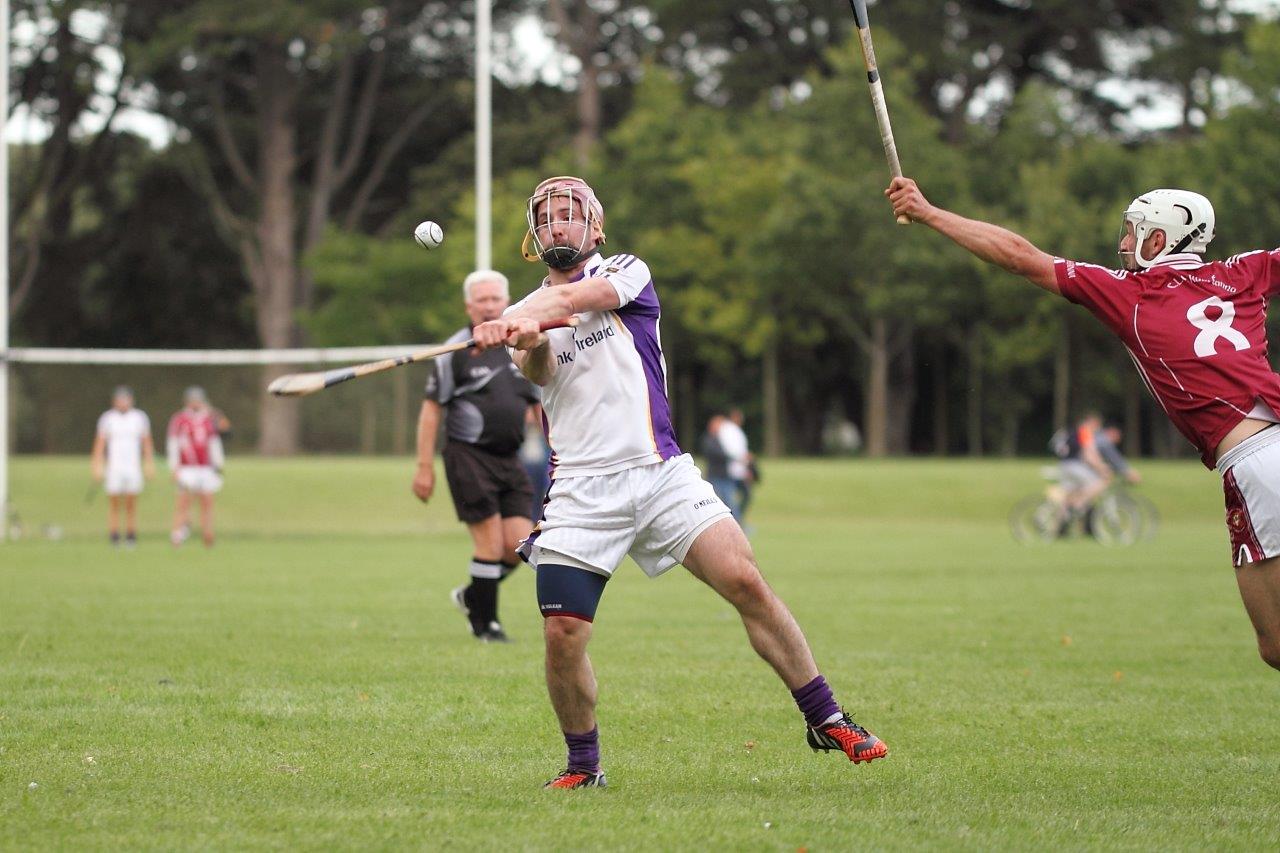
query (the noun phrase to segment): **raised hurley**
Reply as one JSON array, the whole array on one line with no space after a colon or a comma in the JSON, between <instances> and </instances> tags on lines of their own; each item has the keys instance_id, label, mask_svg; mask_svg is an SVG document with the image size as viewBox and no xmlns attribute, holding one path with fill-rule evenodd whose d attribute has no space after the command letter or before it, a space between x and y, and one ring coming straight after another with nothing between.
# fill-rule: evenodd
<instances>
[{"instance_id":1,"label":"raised hurley","mask_svg":"<svg viewBox=\"0 0 1280 853\"><path fill-rule=\"evenodd\" d=\"M431 347L406 355L349 367L307 373L289 374L276 378L268 387L268 391L275 396L306 396L350 380L388 370L399 366L428 360L449 353L472 348L476 345L474 338L461 342ZM545 331L552 329L576 326L578 322L576 316L540 323L540 330Z\"/></svg>"},{"instance_id":2,"label":"raised hurley","mask_svg":"<svg viewBox=\"0 0 1280 853\"><path fill-rule=\"evenodd\" d=\"M902 171L889 117L876 61L865 0L850 0L858 31L873 105L887 162L893 177L902 177ZM901 215L895 218L899 225L910 225L912 220L907 215Z\"/></svg>"}]
</instances>

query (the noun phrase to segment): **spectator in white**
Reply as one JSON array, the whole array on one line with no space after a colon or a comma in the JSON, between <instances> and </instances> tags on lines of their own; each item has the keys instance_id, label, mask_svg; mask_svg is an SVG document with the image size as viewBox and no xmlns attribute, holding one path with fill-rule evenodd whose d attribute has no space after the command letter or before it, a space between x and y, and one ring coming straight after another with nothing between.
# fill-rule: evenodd
<instances>
[{"instance_id":1,"label":"spectator in white","mask_svg":"<svg viewBox=\"0 0 1280 853\"><path fill-rule=\"evenodd\" d=\"M711 416L700 442L699 450L705 461L706 466L705 477L715 493L725 505L736 520L739 515L738 490L729 470L730 459L723 442L724 428L728 421L725 415L717 412Z\"/></svg>"},{"instance_id":2,"label":"spectator in white","mask_svg":"<svg viewBox=\"0 0 1280 853\"><path fill-rule=\"evenodd\" d=\"M752 456L749 451L748 439L743 429L744 415L740 408L732 408L728 413L721 426L718 437L728 459L728 473L737 493L735 504L730 506L736 506L735 518L742 524L751 497L752 469Z\"/></svg>"},{"instance_id":3,"label":"spectator in white","mask_svg":"<svg viewBox=\"0 0 1280 853\"><path fill-rule=\"evenodd\" d=\"M167 432L167 456L173 479L178 488L171 540L174 546L179 546L188 538L190 529L188 523L191 494L199 498L203 541L208 548L214 544L213 510L213 495L221 489L224 455L219 428L231 426L226 419L210 407L203 388L191 386L184 393L184 408L171 417Z\"/></svg>"},{"instance_id":4,"label":"spectator in white","mask_svg":"<svg viewBox=\"0 0 1280 853\"><path fill-rule=\"evenodd\" d=\"M108 497L108 528L111 545L118 547L121 543L119 518L122 507L125 515L125 547L135 548L137 537L136 514L137 497L142 490L144 480L154 477L153 443L148 415L134 407L134 395L128 387L120 386L113 391L112 407L99 417L91 457L91 467L94 480L103 484Z\"/></svg>"}]
</instances>

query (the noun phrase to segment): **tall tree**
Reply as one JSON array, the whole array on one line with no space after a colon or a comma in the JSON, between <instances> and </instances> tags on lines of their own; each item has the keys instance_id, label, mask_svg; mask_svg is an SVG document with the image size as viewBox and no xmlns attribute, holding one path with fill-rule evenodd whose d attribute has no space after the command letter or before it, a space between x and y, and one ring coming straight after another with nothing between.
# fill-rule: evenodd
<instances>
[{"instance_id":1,"label":"tall tree","mask_svg":"<svg viewBox=\"0 0 1280 853\"><path fill-rule=\"evenodd\" d=\"M651 15L642 3L631 0L544 0L551 33L561 48L575 60L578 67L570 82L576 93L577 130L574 139L575 166L580 170L586 167L606 125L605 106L605 88L630 81L636 76L656 34L650 25Z\"/></svg>"},{"instance_id":2,"label":"tall tree","mask_svg":"<svg viewBox=\"0 0 1280 853\"><path fill-rule=\"evenodd\" d=\"M84 0L56 3L45 0L20 0L12 5L13 19L33 35L30 41L15 49L14 104L25 107L29 116L48 126L48 135L41 144L22 148L14 165L15 189L11 199L10 238L16 264L9 308L16 317L30 297L45 259L62 252L71 236L73 195L95 171L110 171L115 153L111 123L133 93L128 68L119 62L118 3ZM88 130L85 120L95 118L101 122L96 130Z\"/></svg>"},{"instance_id":3,"label":"tall tree","mask_svg":"<svg viewBox=\"0 0 1280 853\"><path fill-rule=\"evenodd\" d=\"M223 235L236 249L253 290L260 343L267 348L297 346L304 333L297 316L314 305L314 284L299 260L318 245L329 222L362 223L374 196L416 133L458 94L446 81L466 77L473 29L455 6L445 2L292 0L257 7L251 15L236 0L134 0L129 18L138 41L137 62L158 94L157 110L180 126L193 180L215 212ZM263 394L259 450L269 454L294 452L298 446L298 406ZM281 367L266 367L263 384L285 370Z\"/></svg>"}]
</instances>

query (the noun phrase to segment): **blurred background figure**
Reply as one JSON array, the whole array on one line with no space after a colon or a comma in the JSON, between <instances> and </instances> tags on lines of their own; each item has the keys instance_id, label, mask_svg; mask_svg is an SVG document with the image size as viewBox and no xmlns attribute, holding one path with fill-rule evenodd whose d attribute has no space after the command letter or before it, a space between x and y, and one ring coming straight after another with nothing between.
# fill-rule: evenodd
<instances>
[{"instance_id":1,"label":"blurred background figure","mask_svg":"<svg viewBox=\"0 0 1280 853\"><path fill-rule=\"evenodd\" d=\"M1140 474L1129 463L1119 449L1122 433L1119 427L1114 425L1103 426L1103 419L1099 413L1091 410L1083 416L1074 428L1056 431L1050 443L1051 449L1059 458L1059 481L1064 489L1067 514L1061 523L1060 535L1065 536L1076 519L1083 519L1086 531L1091 532L1092 523L1091 512L1098 499L1110 485L1114 476L1119 476L1132 485L1141 482Z\"/></svg>"},{"instance_id":2,"label":"blurred background figure","mask_svg":"<svg viewBox=\"0 0 1280 853\"><path fill-rule=\"evenodd\" d=\"M1098 450L1097 438L1103 426L1101 415L1095 411L1089 411L1069 430L1060 436L1056 434L1052 446L1059 459L1059 481L1066 492L1066 502L1073 518L1083 513L1106 488L1112 472Z\"/></svg>"},{"instance_id":3,"label":"blurred background figure","mask_svg":"<svg viewBox=\"0 0 1280 853\"><path fill-rule=\"evenodd\" d=\"M731 408L721 426L719 435L720 443L728 457L728 473L737 493L738 512L734 514L739 522L743 524L752 494L752 488L755 481L755 460L749 449L749 442L744 430L745 417L741 408Z\"/></svg>"},{"instance_id":4,"label":"blurred background figure","mask_svg":"<svg viewBox=\"0 0 1280 853\"><path fill-rule=\"evenodd\" d=\"M1122 429L1116 424L1109 424L1102 429L1095 438L1099 454L1113 473L1132 485L1136 485L1142 482L1141 475L1128 461L1120 450L1123 437Z\"/></svg>"},{"instance_id":5,"label":"blurred background figure","mask_svg":"<svg viewBox=\"0 0 1280 853\"><path fill-rule=\"evenodd\" d=\"M223 487L222 472L225 458L221 439L219 417L230 429L230 422L211 408L204 389L192 385L184 391L184 407L171 417L167 431L166 454L177 492L171 540L173 546L181 546L190 535L189 514L191 499L194 494L199 501L202 538L206 548L214 545L214 495Z\"/></svg>"},{"instance_id":6,"label":"blurred background figure","mask_svg":"<svg viewBox=\"0 0 1280 853\"><path fill-rule=\"evenodd\" d=\"M699 450L705 461L705 477L712 486L716 494L729 509L735 519L740 518L739 489L730 472L730 458L723 441L725 426L729 422L725 415L716 412L709 420L705 431L700 441Z\"/></svg>"},{"instance_id":7,"label":"blurred background figure","mask_svg":"<svg viewBox=\"0 0 1280 853\"><path fill-rule=\"evenodd\" d=\"M521 461L529 478L532 490L531 522L536 525L541 519L544 501L551 482L549 469L551 454L541 423L541 405L530 407L525 428L525 437L519 452Z\"/></svg>"},{"instance_id":8,"label":"blurred background figure","mask_svg":"<svg viewBox=\"0 0 1280 853\"><path fill-rule=\"evenodd\" d=\"M102 484L108 496L108 530L111 544L116 547L121 545L120 512L123 507L125 518L124 546L130 549L135 548L137 537L136 512L137 498L143 488L144 479L151 479L154 475L153 444L148 416L134 405L134 394L127 386L119 386L113 391L112 406L99 417L91 457L92 475L95 481Z\"/></svg>"}]
</instances>

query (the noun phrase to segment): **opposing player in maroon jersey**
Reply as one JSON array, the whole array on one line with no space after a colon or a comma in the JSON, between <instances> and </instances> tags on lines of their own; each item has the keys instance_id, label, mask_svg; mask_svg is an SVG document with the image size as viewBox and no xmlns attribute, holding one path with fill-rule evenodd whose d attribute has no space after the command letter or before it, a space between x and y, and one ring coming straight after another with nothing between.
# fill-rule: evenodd
<instances>
[{"instance_id":1,"label":"opposing player in maroon jersey","mask_svg":"<svg viewBox=\"0 0 1280 853\"><path fill-rule=\"evenodd\" d=\"M910 178L895 178L885 192L895 211L939 232L978 257L1087 308L1123 342L1146 384L1177 428L1196 446L1206 467L1218 469L1223 479L1233 561L1241 596L1257 634L1260 655L1271 666L1280 670L1280 425L1280 378L1267 363L1266 299L1280 290L1280 250L1242 253L1225 261L1208 262L1202 257L1214 235L1214 211L1206 197L1184 190L1156 189L1134 200L1124 213L1119 252L1124 269L1115 270L1047 255L1024 238L999 226L965 218L931 204Z\"/></svg>"},{"instance_id":2,"label":"opposing player in maroon jersey","mask_svg":"<svg viewBox=\"0 0 1280 853\"><path fill-rule=\"evenodd\" d=\"M172 416L167 429L167 457L177 491L171 543L179 547L189 535L188 521L191 496L195 495L199 501L202 536L205 547L214 545L213 513L214 509L214 495L221 489L224 454L219 429L220 415L212 409L202 388L193 385L184 391L184 407Z\"/></svg>"}]
</instances>

